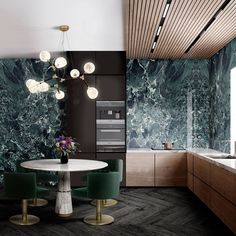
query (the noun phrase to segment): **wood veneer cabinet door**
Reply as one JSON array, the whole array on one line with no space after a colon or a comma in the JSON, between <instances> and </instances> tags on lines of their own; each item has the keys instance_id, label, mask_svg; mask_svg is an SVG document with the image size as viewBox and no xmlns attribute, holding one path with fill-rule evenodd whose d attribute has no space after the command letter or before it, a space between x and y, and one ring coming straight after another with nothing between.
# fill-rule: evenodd
<instances>
[{"instance_id":1,"label":"wood veneer cabinet door","mask_svg":"<svg viewBox=\"0 0 236 236\"><path fill-rule=\"evenodd\" d=\"M192 173L193 175L193 161L194 157L193 154L189 153L187 153L187 168L188 172Z\"/></svg>"},{"instance_id":2,"label":"wood veneer cabinet door","mask_svg":"<svg viewBox=\"0 0 236 236\"><path fill-rule=\"evenodd\" d=\"M189 171L187 174L187 185L189 189L193 192L194 190L194 177Z\"/></svg>"},{"instance_id":3,"label":"wood veneer cabinet door","mask_svg":"<svg viewBox=\"0 0 236 236\"><path fill-rule=\"evenodd\" d=\"M220 193L226 198L231 201L235 206L236 204L236 174L233 173L215 165L212 165L211 172L211 184L212 188L213 188ZM236 218L235 220L235 225L236 223Z\"/></svg>"},{"instance_id":4,"label":"wood veneer cabinet door","mask_svg":"<svg viewBox=\"0 0 236 236\"><path fill-rule=\"evenodd\" d=\"M138 153L127 153L126 156L126 186L154 186L154 154Z\"/></svg>"},{"instance_id":5,"label":"wood veneer cabinet door","mask_svg":"<svg viewBox=\"0 0 236 236\"><path fill-rule=\"evenodd\" d=\"M208 207L210 206L211 198L211 190L210 186L209 186L202 181L196 177L194 177L194 192Z\"/></svg>"},{"instance_id":6,"label":"wood veneer cabinet door","mask_svg":"<svg viewBox=\"0 0 236 236\"><path fill-rule=\"evenodd\" d=\"M236 206L222 196L218 193L212 189L211 190L211 210L228 226L236 235Z\"/></svg>"},{"instance_id":7,"label":"wood veneer cabinet door","mask_svg":"<svg viewBox=\"0 0 236 236\"><path fill-rule=\"evenodd\" d=\"M182 152L161 152L155 154L155 186L186 186L187 184L187 160L186 153Z\"/></svg>"},{"instance_id":8,"label":"wood veneer cabinet door","mask_svg":"<svg viewBox=\"0 0 236 236\"><path fill-rule=\"evenodd\" d=\"M196 176L204 182L210 185L210 173L211 163L209 163L209 162L198 157L195 157L194 160L194 175Z\"/></svg>"}]
</instances>

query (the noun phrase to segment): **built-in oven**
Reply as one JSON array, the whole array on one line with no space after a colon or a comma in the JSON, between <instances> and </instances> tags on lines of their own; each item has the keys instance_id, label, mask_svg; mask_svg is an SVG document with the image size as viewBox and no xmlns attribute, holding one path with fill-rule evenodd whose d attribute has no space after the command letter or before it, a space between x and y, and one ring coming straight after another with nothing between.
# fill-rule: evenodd
<instances>
[{"instance_id":1,"label":"built-in oven","mask_svg":"<svg viewBox=\"0 0 236 236\"><path fill-rule=\"evenodd\" d=\"M99 119L101 120L97 120L97 151L100 152L124 152L125 150L125 120L119 119L121 120L115 120Z\"/></svg>"},{"instance_id":2,"label":"built-in oven","mask_svg":"<svg viewBox=\"0 0 236 236\"><path fill-rule=\"evenodd\" d=\"M126 139L125 130L124 107L124 101L97 101L97 111L96 128L97 126L96 136L97 152L125 152L126 150L125 137Z\"/></svg>"}]
</instances>

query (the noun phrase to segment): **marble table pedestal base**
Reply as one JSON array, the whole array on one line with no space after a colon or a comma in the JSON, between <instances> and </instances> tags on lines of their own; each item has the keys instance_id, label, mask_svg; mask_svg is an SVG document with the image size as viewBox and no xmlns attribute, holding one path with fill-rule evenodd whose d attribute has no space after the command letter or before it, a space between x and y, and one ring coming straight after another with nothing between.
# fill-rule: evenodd
<instances>
[{"instance_id":1,"label":"marble table pedestal base","mask_svg":"<svg viewBox=\"0 0 236 236\"><path fill-rule=\"evenodd\" d=\"M68 216L72 215L73 211L72 205L71 190L70 176L70 172L58 172L58 189L56 198L56 202L55 213L62 217L68 217Z\"/></svg>"}]
</instances>

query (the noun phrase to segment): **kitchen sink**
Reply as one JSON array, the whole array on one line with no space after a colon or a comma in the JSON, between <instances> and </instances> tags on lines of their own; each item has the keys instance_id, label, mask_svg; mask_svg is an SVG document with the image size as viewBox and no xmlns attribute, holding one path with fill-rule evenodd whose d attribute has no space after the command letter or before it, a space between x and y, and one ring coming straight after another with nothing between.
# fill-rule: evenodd
<instances>
[{"instance_id":1,"label":"kitchen sink","mask_svg":"<svg viewBox=\"0 0 236 236\"><path fill-rule=\"evenodd\" d=\"M213 159L236 159L236 157L229 154L215 153L213 154L203 154L206 156Z\"/></svg>"}]
</instances>

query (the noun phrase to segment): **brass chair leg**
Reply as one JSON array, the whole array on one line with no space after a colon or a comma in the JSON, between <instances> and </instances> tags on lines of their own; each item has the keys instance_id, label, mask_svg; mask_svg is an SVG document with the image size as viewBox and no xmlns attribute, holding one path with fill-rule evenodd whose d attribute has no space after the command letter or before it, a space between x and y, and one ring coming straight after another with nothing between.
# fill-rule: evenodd
<instances>
[{"instance_id":1,"label":"brass chair leg","mask_svg":"<svg viewBox=\"0 0 236 236\"><path fill-rule=\"evenodd\" d=\"M48 201L44 199L39 198L35 198L33 199L32 199L30 203L28 205L32 207L38 207L43 206L48 204Z\"/></svg>"},{"instance_id":2,"label":"brass chair leg","mask_svg":"<svg viewBox=\"0 0 236 236\"><path fill-rule=\"evenodd\" d=\"M15 215L9 218L10 222L11 222L18 225L32 225L38 223L40 221L39 217L32 215L28 215L27 210L27 201L28 200L24 199L22 201L22 214L20 215Z\"/></svg>"},{"instance_id":3,"label":"brass chair leg","mask_svg":"<svg viewBox=\"0 0 236 236\"><path fill-rule=\"evenodd\" d=\"M104 200L96 200L96 215L92 215L84 218L84 222L91 225L104 225L109 224L113 222L114 222L114 218L112 216L108 215L103 215L102 212L102 201Z\"/></svg>"},{"instance_id":4,"label":"brass chair leg","mask_svg":"<svg viewBox=\"0 0 236 236\"><path fill-rule=\"evenodd\" d=\"M117 200L113 199L104 199L106 200L102 200L102 206L104 207L108 207L116 205L118 202ZM91 205L97 206L96 205L96 200L92 200L94 201L91 201Z\"/></svg>"}]
</instances>

